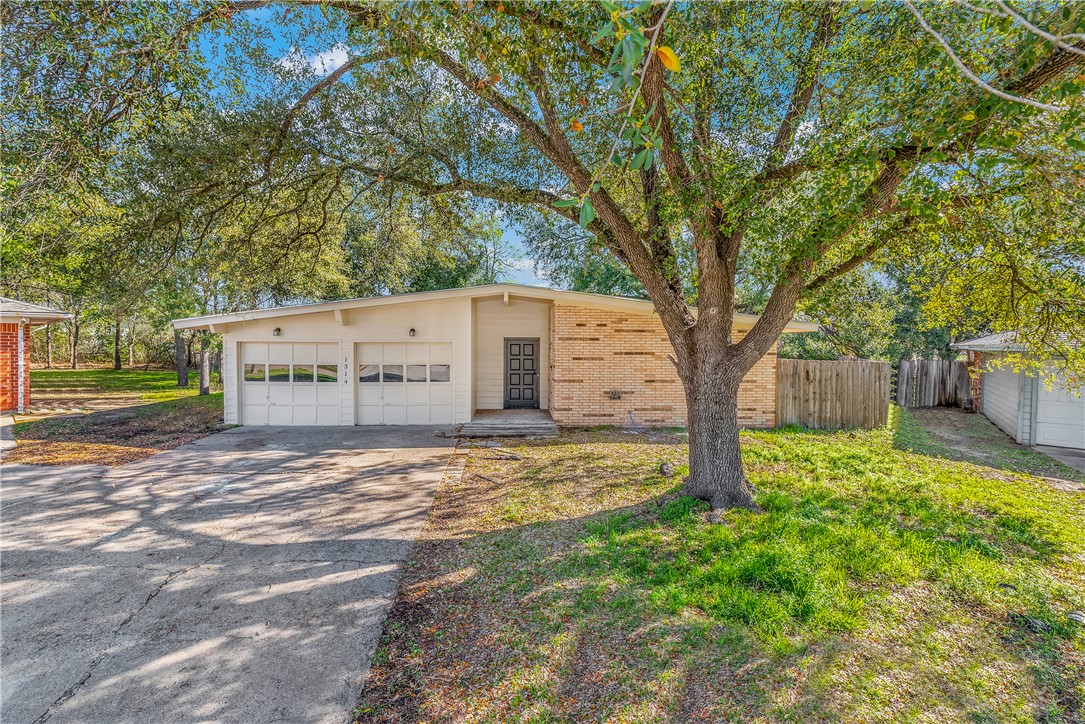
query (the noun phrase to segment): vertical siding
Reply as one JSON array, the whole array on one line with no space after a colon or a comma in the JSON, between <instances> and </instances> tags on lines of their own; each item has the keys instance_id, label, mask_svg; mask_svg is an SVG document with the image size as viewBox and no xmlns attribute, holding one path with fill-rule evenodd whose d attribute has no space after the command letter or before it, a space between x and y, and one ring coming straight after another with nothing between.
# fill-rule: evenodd
<instances>
[{"instance_id":1,"label":"vertical siding","mask_svg":"<svg viewBox=\"0 0 1085 724\"><path fill-rule=\"evenodd\" d=\"M1018 424L1019 433L1016 439L1020 444L1027 445L1033 444L1034 430L1034 411L1036 399L1036 378L1020 374L1020 398Z\"/></svg>"},{"instance_id":2,"label":"vertical siding","mask_svg":"<svg viewBox=\"0 0 1085 724\"><path fill-rule=\"evenodd\" d=\"M239 344L228 334L224 334L222 359L221 364L221 373L224 386L224 423L233 425L240 424L238 395L240 375L239 356Z\"/></svg>"},{"instance_id":3,"label":"vertical siding","mask_svg":"<svg viewBox=\"0 0 1085 724\"><path fill-rule=\"evenodd\" d=\"M474 373L475 409L502 409L504 405L504 339L510 337L538 338L540 342L539 381L539 396L540 408L547 409L549 405L549 310L550 303L511 299L509 306L505 306L502 299L477 301L474 308Z\"/></svg>"},{"instance_id":4,"label":"vertical siding","mask_svg":"<svg viewBox=\"0 0 1085 724\"><path fill-rule=\"evenodd\" d=\"M356 403L357 386L356 373L357 368L356 361L356 344L351 341L341 341L340 346L340 389L341 393L340 426L350 426L356 424L356 416L357 412Z\"/></svg>"}]
</instances>

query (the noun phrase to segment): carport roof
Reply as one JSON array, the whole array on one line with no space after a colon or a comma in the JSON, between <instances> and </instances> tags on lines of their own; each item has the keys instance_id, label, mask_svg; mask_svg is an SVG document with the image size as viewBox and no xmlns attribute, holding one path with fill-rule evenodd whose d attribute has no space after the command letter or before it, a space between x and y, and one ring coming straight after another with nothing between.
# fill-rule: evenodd
<instances>
[{"instance_id":1,"label":"carport roof","mask_svg":"<svg viewBox=\"0 0 1085 724\"><path fill-rule=\"evenodd\" d=\"M527 299L565 302L573 305L612 309L644 314L653 313L655 308L651 301L590 293L559 290L549 288L515 284L494 284L451 289L371 297L312 304L294 305L244 311L235 313L195 317L173 320L175 329L211 329L215 326L280 317L406 303L468 297L481 298L506 296ZM791 320L784 332L810 332L819 329L815 323ZM735 325L753 327L759 315L735 314Z\"/></svg>"},{"instance_id":2,"label":"carport roof","mask_svg":"<svg viewBox=\"0 0 1085 724\"><path fill-rule=\"evenodd\" d=\"M73 314L43 306L9 298L0 297L0 322L11 323L21 322L31 324L46 324L71 318Z\"/></svg>"}]
</instances>

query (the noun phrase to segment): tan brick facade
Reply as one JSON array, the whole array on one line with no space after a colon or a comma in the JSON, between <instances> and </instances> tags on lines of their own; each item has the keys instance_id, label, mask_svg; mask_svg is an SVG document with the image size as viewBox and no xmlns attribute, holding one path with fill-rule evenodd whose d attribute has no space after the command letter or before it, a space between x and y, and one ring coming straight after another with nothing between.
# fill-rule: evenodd
<instances>
[{"instance_id":1,"label":"tan brick facade","mask_svg":"<svg viewBox=\"0 0 1085 724\"><path fill-rule=\"evenodd\" d=\"M26 361L23 380L19 380L18 359L18 345L19 323L0 324L0 411L7 412L15 411L18 406L18 387L22 383L24 394L24 408L29 406L30 400L29 358L30 352L29 328L24 329L23 346Z\"/></svg>"},{"instance_id":2,"label":"tan brick facade","mask_svg":"<svg viewBox=\"0 0 1085 724\"><path fill-rule=\"evenodd\" d=\"M550 312L550 363L549 368L550 414L559 425L628 425L630 412L636 424L643 426L686 425L684 394L674 366L667 356L674 353L658 316L618 312L554 303ZM743 427L773 427L775 422L776 347L746 375L739 393L739 421ZM736 340L743 334L736 331Z\"/></svg>"}]
</instances>

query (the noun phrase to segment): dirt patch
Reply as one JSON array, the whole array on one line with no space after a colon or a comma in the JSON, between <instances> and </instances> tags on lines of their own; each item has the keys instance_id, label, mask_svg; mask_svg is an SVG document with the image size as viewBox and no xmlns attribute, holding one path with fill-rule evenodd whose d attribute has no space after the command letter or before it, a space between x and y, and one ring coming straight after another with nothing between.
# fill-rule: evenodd
<instances>
[{"instance_id":1,"label":"dirt patch","mask_svg":"<svg viewBox=\"0 0 1085 724\"><path fill-rule=\"evenodd\" d=\"M221 396L205 397L190 397L161 403L147 404L80 415L55 416L17 424L15 429L16 447L5 454L4 463L15 464L66 465L91 464L120 465L142 459L161 451L172 449L225 428L221 422Z\"/></svg>"},{"instance_id":2,"label":"dirt patch","mask_svg":"<svg viewBox=\"0 0 1085 724\"><path fill-rule=\"evenodd\" d=\"M944 448L950 458L990 467L983 473L986 477L1007 479L1001 471L1012 473L1026 473L1044 478L1055 487L1071 491L1079 491L1085 476L1071 468L1038 451L1016 443L986 418L981 415L954 408L918 408L910 411L916 422Z\"/></svg>"}]
</instances>

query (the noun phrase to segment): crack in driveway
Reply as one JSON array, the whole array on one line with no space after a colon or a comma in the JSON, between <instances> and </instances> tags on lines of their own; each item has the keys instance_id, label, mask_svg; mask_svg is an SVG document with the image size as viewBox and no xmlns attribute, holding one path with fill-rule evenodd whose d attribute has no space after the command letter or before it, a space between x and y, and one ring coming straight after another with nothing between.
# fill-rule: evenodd
<instances>
[{"instance_id":1,"label":"crack in driveway","mask_svg":"<svg viewBox=\"0 0 1085 724\"><path fill-rule=\"evenodd\" d=\"M4 471L4 490L21 504L2 508L5 564L0 576L5 615L0 620L0 677L4 682L3 720L59 724L68 722L251 721L255 712L289 721L340 723L348 719L364 680L407 555L423 523L451 453L451 442L424 428L238 428L123 467L68 483L56 469L27 470L21 479ZM225 468L245 456L244 447L287 434L295 444L291 455L243 473Z\"/></svg>"},{"instance_id":2,"label":"crack in driveway","mask_svg":"<svg viewBox=\"0 0 1085 724\"><path fill-rule=\"evenodd\" d=\"M190 571L210 563L223 553L227 544L223 542L216 553L204 560L181 569L168 573L160 583L150 591L140 606L129 614L113 631L109 642L92 661L81 678L58 697L39 717L34 720L32 724L42 724L48 720L56 710L72 697L90 680L99 664L107 658L124 628L149 605L172 580Z\"/></svg>"}]
</instances>

